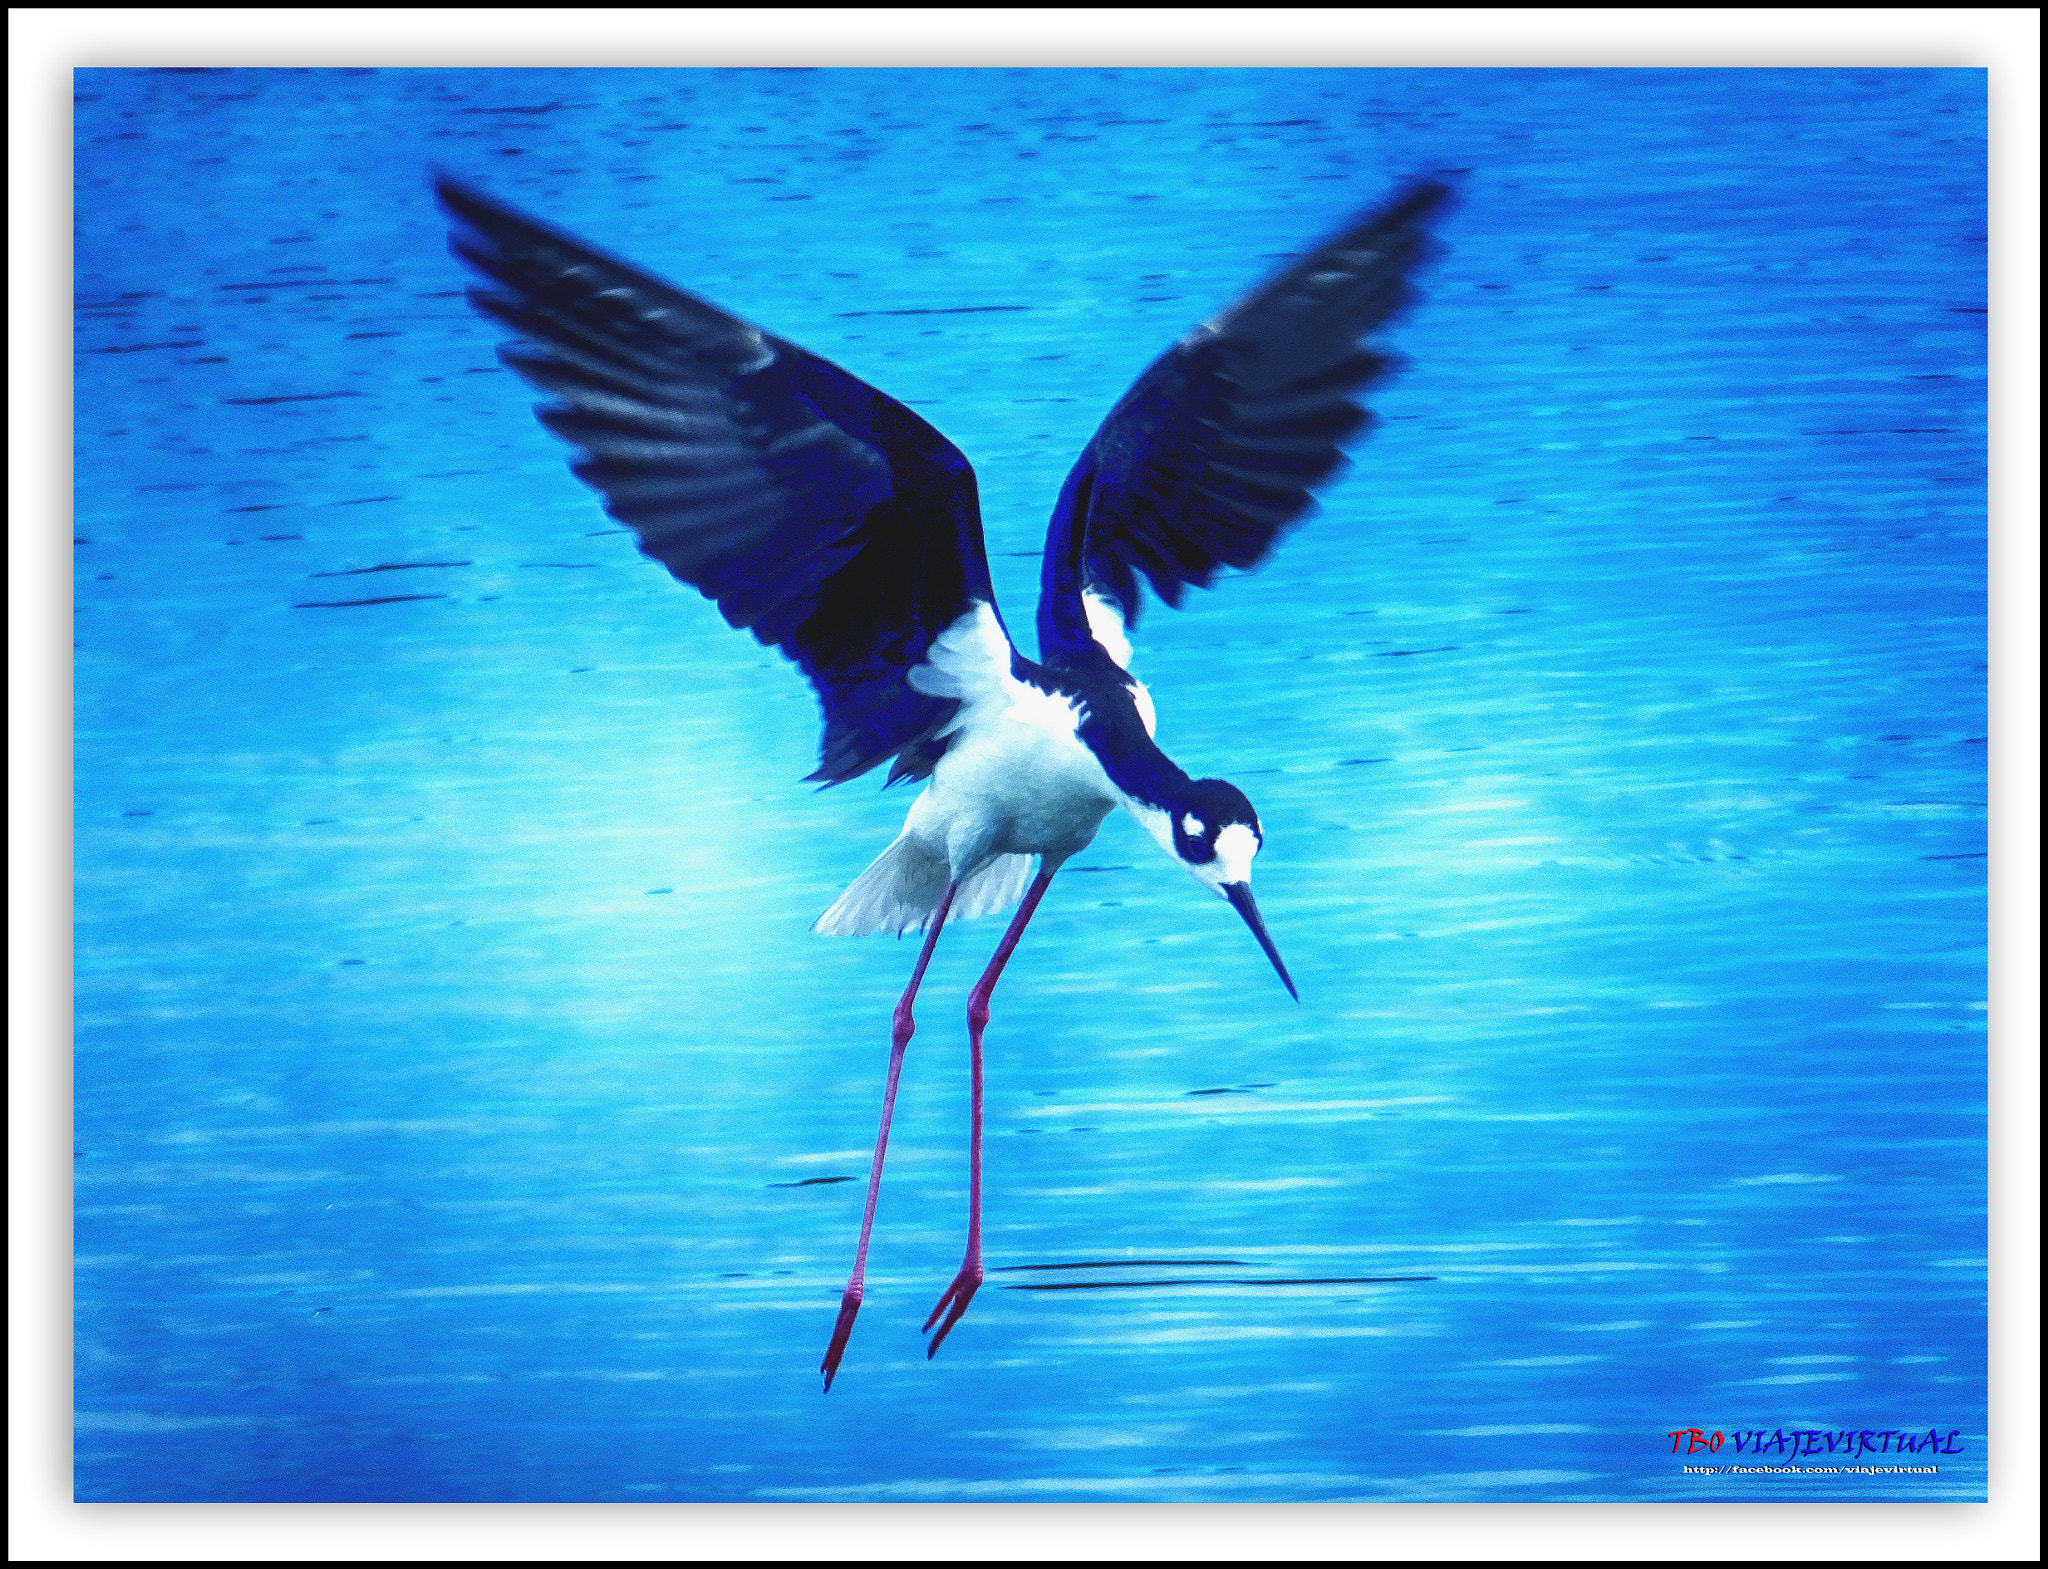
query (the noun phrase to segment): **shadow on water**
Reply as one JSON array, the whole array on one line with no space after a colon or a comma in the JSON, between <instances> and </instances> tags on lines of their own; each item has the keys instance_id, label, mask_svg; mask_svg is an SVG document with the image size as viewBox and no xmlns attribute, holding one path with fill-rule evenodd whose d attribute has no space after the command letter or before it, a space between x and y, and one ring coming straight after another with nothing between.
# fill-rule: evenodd
<instances>
[{"instance_id":1,"label":"shadow on water","mask_svg":"<svg viewBox=\"0 0 2048 1569\"><path fill-rule=\"evenodd\" d=\"M1191 1277L1149 1280L1094 1280L1006 1284L1006 1290L1050 1291L1092 1289L1124 1289L1181 1285L1294 1286L1371 1283L1398 1283L1431 1281L1438 1277L1420 1275L1388 1277L1303 1277L1275 1278ZM1141 1259L1002 1266L989 1273L1021 1271L1167 1267L1246 1267L1244 1261L1229 1259Z\"/></svg>"}]
</instances>

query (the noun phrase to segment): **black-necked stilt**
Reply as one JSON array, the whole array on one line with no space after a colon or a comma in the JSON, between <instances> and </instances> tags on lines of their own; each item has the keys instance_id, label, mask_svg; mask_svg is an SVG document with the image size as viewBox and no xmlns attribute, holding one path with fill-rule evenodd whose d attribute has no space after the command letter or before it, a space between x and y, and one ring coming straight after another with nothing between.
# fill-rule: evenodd
<instances>
[{"instance_id":1,"label":"black-necked stilt","mask_svg":"<svg viewBox=\"0 0 2048 1569\"><path fill-rule=\"evenodd\" d=\"M520 336L499 350L507 365L555 399L537 409L544 425L588 454L573 466L652 557L716 602L728 621L795 660L818 692L826 720L816 781L841 784L889 760L889 780L928 779L898 837L814 924L823 933L926 932L896 1012L885 1092L855 1262L822 1367L829 1390L855 1322L913 1001L943 925L1021 904L969 999L972 1099L966 1260L925 1324L934 1353L979 1287L983 1053L990 994L1056 872L1122 804L1173 859L1241 914L1290 993L1296 990L1254 904L1248 874L1263 837L1252 803L1226 781L1190 778L1154 745L1152 702L1126 669L1142 576L1170 607L1221 569L1254 567L1342 462L1340 447L1370 420L1349 398L1388 372L1391 360L1359 343L1403 307L1447 188L1417 180L1166 351L1115 405L1067 478L1046 537L1037 617L1038 661L1015 649L994 602L971 465L951 443L911 410L828 362L443 175L437 194L454 223L453 252L487 279L470 300Z\"/></svg>"}]
</instances>

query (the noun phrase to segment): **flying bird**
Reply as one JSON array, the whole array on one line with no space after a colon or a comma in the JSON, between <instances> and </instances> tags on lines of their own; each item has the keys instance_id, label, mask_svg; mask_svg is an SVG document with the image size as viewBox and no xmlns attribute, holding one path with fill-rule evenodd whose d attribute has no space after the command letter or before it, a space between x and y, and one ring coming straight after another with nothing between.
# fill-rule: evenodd
<instances>
[{"instance_id":1,"label":"flying bird","mask_svg":"<svg viewBox=\"0 0 2048 1569\"><path fill-rule=\"evenodd\" d=\"M469 300L517 336L498 350L505 364L550 397L537 417L582 454L572 469L638 537L640 550L715 602L727 621L794 660L819 695L825 726L814 781L839 785L888 762L887 782L926 780L898 836L813 924L821 934L925 933L899 1004L856 1255L821 1369L829 1391L855 1323L914 997L946 923L1018 907L968 1002L972 1081L968 1234L963 1265L925 1323L934 1354L981 1285L983 1042L994 985L1057 872L1121 805L1188 874L1240 914L1291 995L1298 995L1250 892L1250 867L1264 836L1253 804L1227 781L1192 778L1155 746L1152 699L1127 670L1143 581L1169 607L1226 568L1254 568L1344 462L1341 447L1371 423L1352 398L1394 369L1392 356L1360 343L1410 303L1410 277L1435 250L1430 228L1451 194L1438 182L1416 179L1164 352L1115 404L1065 480L1044 543L1035 661L1016 647L997 607L983 543L974 471L958 449L919 415L846 371L444 173L436 179L454 254L483 278Z\"/></svg>"}]
</instances>

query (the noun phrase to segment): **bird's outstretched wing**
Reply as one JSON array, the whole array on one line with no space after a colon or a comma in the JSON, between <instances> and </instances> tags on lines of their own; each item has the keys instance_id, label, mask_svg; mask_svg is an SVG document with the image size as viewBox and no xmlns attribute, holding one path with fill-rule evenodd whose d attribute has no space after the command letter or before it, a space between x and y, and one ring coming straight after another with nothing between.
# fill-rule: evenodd
<instances>
[{"instance_id":1,"label":"bird's outstretched wing","mask_svg":"<svg viewBox=\"0 0 2048 1569\"><path fill-rule=\"evenodd\" d=\"M443 174L436 192L452 223L451 251L488 280L468 295L476 307L520 335L499 350L503 362L554 400L536 407L544 426L586 452L573 471L603 496L608 513L637 532L641 550L716 602L726 620L795 659L818 693L826 720L815 780L839 784L894 756L891 780L929 774L959 702L915 691L905 680L938 635L981 601L993 604L973 471L962 453L914 412L829 363Z\"/></svg>"},{"instance_id":2,"label":"bird's outstretched wing","mask_svg":"<svg viewBox=\"0 0 2048 1569\"><path fill-rule=\"evenodd\" d=\"M1417 180L1177 344L1146 370L1105 419L1066 481L1047 536L1038 613L1039 657L1049 663L1090 657L1093 644L1083 602L1087 590L1114 604L1128 627L1138 620L1140 573L1168 606L1179 606L1185 585L1208 586L1219 567L1250 568L1266 557L1281 532L1311 509L1311 491L1343 463L1341 444L1366 429L1371 416L1350 398L1395 368L1392 356L1360 347L1360 339L1394 317L1411 299L1408 278L1432 251L1428 225L1451 197L1443 183Z\"/></svg>"}]
</instances>

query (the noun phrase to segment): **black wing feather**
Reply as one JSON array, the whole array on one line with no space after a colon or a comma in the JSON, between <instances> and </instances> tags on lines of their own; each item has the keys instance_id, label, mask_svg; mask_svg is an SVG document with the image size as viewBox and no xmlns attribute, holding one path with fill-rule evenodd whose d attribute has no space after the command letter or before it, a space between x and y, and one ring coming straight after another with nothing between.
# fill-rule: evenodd
<instances>
[{"instance_id":1,"label":"black wing feather","mask_svg":"<svg viewBox=\"0 0 2048 1569\"><path fill-rule=\"evenodd\" d=\"M450 249L487 281L469 293L476 307L520 336L499 351L508 367L557 401L536 408L543 425L587 454L571 467L638 536L641 550L716 602L728 622L794 658L817 691L826 717L816 781L839 784L894 757L890 780L928 775L946 743L932 738L956 713L957 701L918 693L904 680L937 635L979 600L993 604L972 468L955 447L912 411L826 361L444 175L436 191L454 226Z\"/></svg>"},{"instance_id":2,"label":"black wing feather","mask_svg":"<svg viewBox=\"0 0 2048 1569\"><path fill-rule=\"evenodd\" d=\"M1106 418L1068 478L1047 537L1038 618L1040 657L1049 662L1093 657L1081 594L1091 587L1118 603L1127 625L1136 625L1140 574L1168 606L1179 606L1186 585L1208 587L1219 567L1252 568L1313 504L1311 490L1331 478L1345 462L1341 446L1369 428L1372 416L1349 400L1394 369L1393 357L1363 349L1358 340L1390 321L1410 300L1409 277L1431 253L1428 223L1446 207L1451 191L1439 182L1418 180L1179 343L1145 371Z\"/></svg>"}]
</instances>

